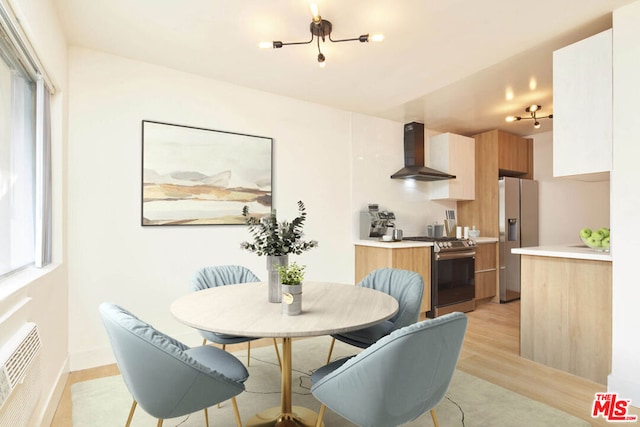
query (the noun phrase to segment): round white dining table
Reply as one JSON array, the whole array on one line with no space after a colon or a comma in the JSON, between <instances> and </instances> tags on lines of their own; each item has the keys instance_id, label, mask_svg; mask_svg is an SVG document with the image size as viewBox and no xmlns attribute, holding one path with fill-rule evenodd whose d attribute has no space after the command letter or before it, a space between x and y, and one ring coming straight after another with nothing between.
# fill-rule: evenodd
<instances>
[{"instance_id":1,"label":"round white dining table","mask_svg":"<svg viewBox=\"0 0 640 427\"><path fill-rule=\"evenodd\" d=\"M216 287L184 295L171 304L170 311L176 319L187 325L198 329L246 337L282 338L281 407L264 410L250 419L246 426L314 426L318 415L308 408L292 405L291 387L292 365L291 354L292 338L335 334L365 328L390 318L398 312L398 302L387 294L372 289L350 285L320 282L303 282L302 311L299 315L289 316L282 313L281 303L268 303L267 282L256 282Z\"/></svg>"}]
</instances>

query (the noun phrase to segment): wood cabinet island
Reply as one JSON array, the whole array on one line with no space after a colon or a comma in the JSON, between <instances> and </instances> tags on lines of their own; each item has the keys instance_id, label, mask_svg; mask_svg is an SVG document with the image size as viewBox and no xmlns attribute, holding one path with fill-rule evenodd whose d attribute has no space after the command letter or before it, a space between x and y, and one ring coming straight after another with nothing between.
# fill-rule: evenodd
<instances>
[{"instance_id":1,"label":"wood cabinet island","mask_svg":"<svg viewBox=\"0 0 640 427\"><path fill-rule=\"evenodd\" d=\"M607 377L611 370L612 320L612 264L610 255L574 246L550 246L514 249L512 252L521 254L521 317L520 352L522 357L547 365L602 384L607 384Z\"/></svg>"}]
</instances>

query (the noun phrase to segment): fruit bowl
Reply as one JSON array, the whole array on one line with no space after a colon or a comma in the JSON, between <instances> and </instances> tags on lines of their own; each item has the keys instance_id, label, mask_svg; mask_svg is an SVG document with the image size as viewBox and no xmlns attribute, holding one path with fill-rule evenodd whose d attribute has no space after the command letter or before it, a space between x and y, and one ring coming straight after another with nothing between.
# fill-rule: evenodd
<instances>
[{"instance_id":1,"label":"fruit bowl","mask_svg":"<svg viewBox=\"0 0 640 427\"><path fill-rule=\"evenodd\" d=\"M596 251L605 252L610 252L610 229L607 227L602 227L597 230L592 230L589 228L585 228L581 229L579 235L583 243L589 248Z\"/></svg>"},{"instance_id":2,"label":"fruit bowl","mask_svg":"<svg viewBox=\"0 0 640 427\"><path fill-rule=\"evenodd\" d=\"M596 245L591 241L582 237L581 238L582 242L589 248L599 252L608 252L610 251L610 247L602 247L600 242Z\"/></svg>"}]
</instances>

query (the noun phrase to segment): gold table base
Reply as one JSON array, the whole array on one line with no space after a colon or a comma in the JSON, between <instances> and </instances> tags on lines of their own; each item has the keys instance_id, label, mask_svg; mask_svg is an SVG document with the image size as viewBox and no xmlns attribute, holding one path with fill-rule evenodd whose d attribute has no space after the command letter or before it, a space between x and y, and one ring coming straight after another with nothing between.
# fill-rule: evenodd
<instances>
[{"instance_id":1,"label":"gold table base","mask_svg":"<svg viewBox=\"0 0 640 427\"><path fill-rule=\"evenodd\" d=\"M248 427L269 427L273 426L284 427L298 427L296 426L312 427L316 425L318 414L308 408L292 405L291 396L292 392L291 387L291 381L292 361L291 357L292 341L290 337L284 337L282 344L282 361L281 384L281 406L267 409L260 412L252 417L245 426Z\"/></svg>"},{"instance_id":2,"label":"gold table base","mask_svg":"<svg viewBox=\"0 0 640 427\"><path fill-rule=\"evenodd\" d=\"M304 407L296 406L292 406L292 413L287 414L283 414L280 407L273 407L265 410L255 415L246 423L246 427L270 427L274 426L283 427L295 427L299 426L310 427L314 427L316 424L318 414L312 410ZM324 427L324 422L320 425Z\"/></svg>"}]
</instances>

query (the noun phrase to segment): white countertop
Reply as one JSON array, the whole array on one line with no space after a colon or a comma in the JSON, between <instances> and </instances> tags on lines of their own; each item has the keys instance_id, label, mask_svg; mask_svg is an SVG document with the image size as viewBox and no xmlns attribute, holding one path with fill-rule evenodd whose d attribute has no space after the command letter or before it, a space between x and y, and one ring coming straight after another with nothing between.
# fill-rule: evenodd
<instances>
[{"instance_id":1,"label":"white countertop","mask_svg":"<svg viewBox=\"0 0 640 427\"><path fill-rule=\"evenodd\" d=\"M530 247L512 249L512 253L524 255L539 256L554 257L576 259L594 260L601 261L612 261L611 253L596 251L576 242L575 244L557 245Z\"/></svg>"},{"instance_id":2,"label":"white countertop","mask_svg":"<svg viewBox=\"0 0 640 427\"><path fill-rule=\"evenodd\" d=\"M434 245L433 242L424 242L404 240L398 241L390 241L390 242L378 240L366 240L364 239L353 242L356 245L373 247L388 248L401 248L424 247L430 247ZM494 243L498 241L498 238L486 237L479 237L476 241L477 244Z\"/></svg>"},{"instance_id":3,"label":"white countertop","mask_svg":"<svg viewBox=\"0 0 640 427\"><path fill-rule=\"evenodd\" d=\"M390 241L390 242L378 240L363 240L354 241L354 245L364 246L384 248L393 248L391 249L400 248L427 247L432 247L434 242L424 242L403 240L401 241Z\"/></svg>"}]
</instances>

